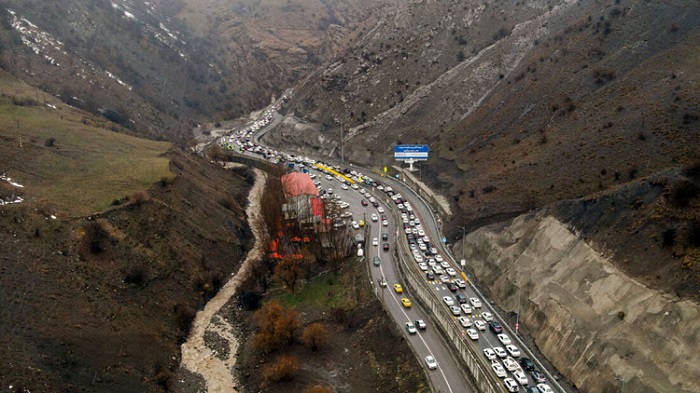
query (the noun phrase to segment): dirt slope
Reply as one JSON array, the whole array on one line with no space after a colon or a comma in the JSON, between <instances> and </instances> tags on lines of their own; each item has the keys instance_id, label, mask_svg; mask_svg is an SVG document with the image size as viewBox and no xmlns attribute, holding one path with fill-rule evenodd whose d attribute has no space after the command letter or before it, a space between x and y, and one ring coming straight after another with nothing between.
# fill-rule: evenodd
<instances>
[{"instance_id":1,"label":"dirt slope","mask_svg":"<svg viewBox=\"0 0 700 393\"><path fill-rule=\"evenodd\" d=\"M25 387L32 391L75 391L148 392L163 391L171 382L170 371L179 365L179 344L186 336L196 309L215 293L228 275L236 269L250 236L244 221L243 205L248 185L244 176L216 167L191 154L174 150L168 154L175 177L174 181L156 185L145 193L131 196L130 200L110 211L88 217L69 219L60 215L55 221L49 218L49 210L45 205L31 204L0 207L0 242L8 246L0 248L0 298L4 305L0 324L3 340L0 355L4 360L0 366L0 382L5 386Z\"/></svg>"}]
</instances>

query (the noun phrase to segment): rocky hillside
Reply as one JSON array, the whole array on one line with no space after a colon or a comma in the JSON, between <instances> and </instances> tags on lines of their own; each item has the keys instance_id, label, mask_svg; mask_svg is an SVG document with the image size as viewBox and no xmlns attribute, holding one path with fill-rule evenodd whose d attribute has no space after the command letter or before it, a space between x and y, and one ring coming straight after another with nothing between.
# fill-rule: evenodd
<instances>
[{"instance_id":1,"label":"rocky hillside","mask_svg":"<svg viewBox=\"0 0 700 393\"><path fill-rule=\"evenodd\" d=\"M462 224L474 228L493 219L510 216L554 201L588 195L688 161L692 146L699 146L698 70L693 55L698 49L700 6L683 1L643 1L639 0L490 2L454 1L410 2L385 18L336 62L320 71L298 90L294 104L296 121L314 123L316 127L288 127L270 138L271 142L296 144L337 156L341 122L345 128L346 155L355 162L376 166L393 162L394 143L427 143L431 150L431 159L422 165L422 177L452 201Z\"/></svg>"},{"instance_id":2,"label":"rocky hillside","mask_svg":"<svg viewBox=\"0 0 700 393\"><path fill-rule=\"evenodd\" d=\"M547 211L524 215L500 225L480 228L467 236L464 242L469 271L480 286L487 289L495 303L510 315L520 312L520 320L527 328L525 334L559 370L581 391L592 392L617 391L620 386L619 378L625 381L626 391L645 392L697 392L700 373L696 351L700 328L698 316L700 308L696 302L678 299L674 294L660 295L657 291L624 274L628 266L619 267L595 249L595 245L585 240Z\"/></svg>"},{"instance_id":3,"label":"rocky hillside","mask_svg":"<svg viewBox=\"0 0 700 393\"><path fill-rule=\"evenodd\" d=\"M372 18L385 4L366 0L348 0L339 2L299 0L279 4L274 1L253 2L216 0L206 1L173 0L149 2L126 0L70 0L54 3L37 0L1 0L0 5L0 67L21 79L72 105L103 116L117 124L149 138L183 142L189 139L191 129L199 122L234 118L260 108L269 102L271 96L280 93L327 59L363 30L362 23L371 24Z\"/></svg>"}]
</instances>

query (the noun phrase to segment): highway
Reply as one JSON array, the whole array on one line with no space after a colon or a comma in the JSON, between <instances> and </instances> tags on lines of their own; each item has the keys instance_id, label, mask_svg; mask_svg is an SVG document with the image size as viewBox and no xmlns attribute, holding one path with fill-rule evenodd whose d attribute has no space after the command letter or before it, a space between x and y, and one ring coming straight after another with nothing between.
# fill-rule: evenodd
<instances>
[{"instance_id":1,"label":"highway","mask_svg":"<svg viewBox=\"0 0 700 393\"><path fill-rule=\"evenodd\" d=\"M328 180L319 172L315 172L324 189L332 188L335 194L339 195L341 200L348 202L352 206L348 209L353 212L353 221L365 220L367 227L356 230L348 229L352 235L361 232L366 233L367 251L364 258L370 266L372 283L380 298L384 301L387 310L409 342L420 363L426 370L435 391L456 393L461 392L474 392L475 390L467 388L468 382L464 377L461 364L454 358L446 343L434 327L429 324L430 318L415 302L410 308L404 308L399 300L404 297L411 299L411 292L402 281L395 265L391 260L397 234L404 236L399 232L393 215L388 213L390 206L383 202L379 202L386 212L381 214L373 205L362 206L361 201L366 198L357 191L350 188L344 191L337 180ZM405 328L405 323L409 321L415 324L419 318L429 323L425 330L420 330L415 334L409 334ZM432 355L436 360L439 367L435 370L428 370L424 360L427 355ZM382 233L386 233L389 237L387 242L392 245L391 251L382 251ZM372 222L371 217L373 213L380 217L386 215L388 224L385 228L380 221ZM397 283L404 287L404 293L397 295L392 286ZM372 263L374 256L379 256L382 262L379 267L375 267ZM382 277L387 281L387 287L381 287L378 282ZM379 246L372 246L372 238L378 238Z\"/></svg>"},{"instance_id":2,"label":"highway","mask_svg":"<svg viewBox=\"0 0 700 393\"><path fill-rule=\"evenodd\" d=\"M455 310L452 321L465 338L469 329L474 329L478 336L470 342L484 360L485 368L495 376L496 372L489 366L493 363L505 368L506 361L514 360L515 366L499 377L505 382L504 377L518 380L513 372L519 371L519 383L512 386L510 391L524 391L526 386L536 386L537 382L527 370L520 369L518 351L523 351L522 356L528 356L527 352L497 314L471 283L461 288L447 288L460 277L461 267L457 266L449 251L440 241L442 236L437 220L426 203L397 179L381 177L374 179L393 189L393 193L384 193L380 188L360 182L360 191L349 188L345 191L337 179L329 179L307 162L306 166L325 189L332 188L341 199L349 203L355 221L364 220L368 225L365 229L367 245L365 259L369 266L371 279L379 297L384 301L387 310L407 339L418 359L426 370L435 391L440 392L458 392L475 391L471 382L466 379L466 365L456 358L456 350L447 346L452 344L429 322L433 319L414 300L410 309L401 305L401 297L412 298L411 288L403 283L397 267L397 258L401 258L404 264L424 276L409 249L405 226L411 231L416 232L416 223L404 224L413 220L402 220L400 206L390 198L390 194L399 193L403 199L409 201L413 211L409 212L404 208L403 213L414 214L432 246L436 248L439 255L444 260L443 266L453 268L457 273L453 278L445 273L427 281L437 300L447 296L459 307L458 294L472 310ZM262 152L243 151L247 155L261 155L279 160L289 159L286 153L263 147L259 141L265 133L276 126L283 118L273 110L267 113L267 123L254 132L246 131L237 145L245 147L261 146ZM506 328L502 331L514 342L502 343L494 332L490 331L487 322L492 319L499 322ZM418 318L429 324L425 330L419 330L417 334L409 334L404 327L409 320L414 323ZM362 206L361 201L368 198L359 194L363 188L372 195L386 212L380 213L373 205ZM428 370L424 357L431 354L438 362L437 370ZM487 361L483 350L488 348L497 350L501 354ZM382 233L387 233L391 247L389 251L382 250ZM373 213L379 216L386 215L387 226L381 226L381 219L374 223L370 218ZM533 356L528 355L535 360L537 369L547 372L547 383L551 383L551 376ZM402 285L405 293L397 294L392 286L397 283ZM381 265L377 268L371 263L375 255L381 258ZM422 259L426 262L438 256L420 253ZM516 350L511 353L497 349L507 349L505 344L514 345ZM480 299L480 308L470 304L472 298ZM387 283L385 288L378 284L383 277ZM372 246L372 238L377 238L379 246ZM480 330L476 323L483 323ZM505 385L500 383L501 388L505 391ZM429 270L440 271L431 266ZM449 305L442 303L447 311ZM357 231L349 229L351 235ZM335 167L341 171L346 168ZM440 280L443 276L449 279ZM430 261L436 264L440 261Z\"/></svg>"}]
</instances>

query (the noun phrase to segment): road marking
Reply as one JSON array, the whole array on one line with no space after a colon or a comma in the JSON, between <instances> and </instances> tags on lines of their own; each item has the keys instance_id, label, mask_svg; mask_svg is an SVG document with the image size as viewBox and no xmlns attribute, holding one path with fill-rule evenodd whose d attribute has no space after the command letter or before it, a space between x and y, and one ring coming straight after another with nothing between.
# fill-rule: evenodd
<instances>
[{"instance_id":1,"label":"road marking","mask_svg":"<svg viewBox=\"0 0 700 393\"><path fill-rule=\"evenodd\" d=\"M416 334L427 350L430 356L433 356L437 364L437 360L433 354L430 348L427 344L423 338L421 334ZM438 369L444 380L450 393L454 392L453 391L450 385L448 380L441 367L438 366ZM394 300L400 308L402 313L408 321L411 321L406 312L404 307L400 303L396 297L394 297ZM424 362L424 359L419 359L419 361Z\"/></svg>"}]
</instances>

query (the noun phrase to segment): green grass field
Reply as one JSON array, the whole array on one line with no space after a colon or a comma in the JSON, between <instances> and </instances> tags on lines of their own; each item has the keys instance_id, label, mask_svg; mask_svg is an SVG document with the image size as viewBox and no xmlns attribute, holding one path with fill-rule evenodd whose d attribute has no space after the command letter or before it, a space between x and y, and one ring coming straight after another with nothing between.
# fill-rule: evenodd
<instances>
[{"instance_id":1,"label":"green grass field","mask_svg":"<svg viewBox=\"0 0 700 393\"><path fill-rule=\"evenodd\" d=\"M42 94L2 73L0 77L2 92L0 99L0 170L25 187L21 190L27 203L45 202L56 207L64 214L81 216L101 211L109 207L112 201L149 188L163 177L174 178L169 169L169 160L161 156L172 146L168 143L159 142L138 138L109 130L110 123L63 104L50 96ZM29 104L17 105L21 100L35 101Z\"/></svg>"},{"instance_id":2,"label":"green grass field","mask_svg":"<svg viewBox=\"0 0 700 393\"><path fill-rule=\"evenodd\" d=\"M345 304L348 296L349 286L345 285L338 279L330 275L325 275L311 280L300 286L294 294L285 291L276 296L279 301L285 308L294 307L301 305L314 305L325 308L337 307Z\"/></svg>"}]
</instances>

